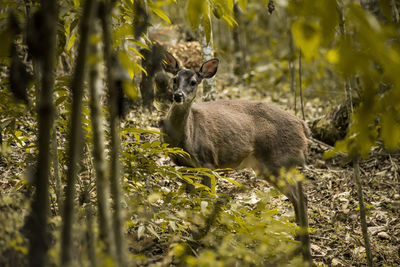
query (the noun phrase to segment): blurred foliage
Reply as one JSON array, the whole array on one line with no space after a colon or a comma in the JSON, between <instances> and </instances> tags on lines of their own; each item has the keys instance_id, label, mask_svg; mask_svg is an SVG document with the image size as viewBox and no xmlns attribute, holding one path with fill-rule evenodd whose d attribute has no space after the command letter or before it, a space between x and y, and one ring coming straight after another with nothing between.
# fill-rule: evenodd
<instances>
[{"instance_id":1,"label":"blurred foliage","mask_svg":"<svg viewBox=\"0 0 400 267\"><path fill-rule=\"evenodd\" d=\"M292 28L293 35L296 43L305 55L306 59L311 60L313 56L317 56L316 49L321 48L321 56L325 56L344 80L356 77L360 80L361 93L361 102L352 115L352 123L345 139L336 143L335 149L326 155L330 156L338 152L347 152L350 158L360 155L366 158L379 139L388 150L397 150L400 144L399 138L400 134L400 101L400 79L397 71L400 66L400 54L399 43L400 39L398 27L391 17L391 12L385 12L386 22L379 21L377 17L363 9L356 1L345 1L341 3L333 0L315 3L315 1L300 0L298 1L290 1L288 9L291 14L296 16ZM346 30L344 34L337 34L338 23L341 9L343 13L343 18ZM389 1L381 1L382 6L389 7ZM382 87L387 88L383 93L379 92Z\"/></svg>"},{"instance_id":2,"label":"blurred foliage","mask_svg":"<svg viewBox=\"0 0 400 267\"><path fill-rule=\"evenodd\" d=\"M212 0L208 1L198 0L188 0L186 6L186 15L189 22L191 26L193 31L197 31L196 30L200 23L203 26L206 37L207 44L210 40L211 32L211 9L214 16L218 19L222 18L230 27L237 24L233 17L233 0ZM247 1L240 1L242 7L245 7Z\"/></svg>"},{"instance_id":3,"label":"blurred foliage","mask_svg":"<svg viewBox=\"0 0 400 267\"><path fill-rule=\"evenodd\" d=\"M26 265L26 256L28 252L27 244L27 240L20 231L23 226L24 218L27 213L28 203L18 193L14 192L14 194L2 194L0 197L0 211L1 209L0 218L0 264L3 266L21 266Z\"/></svg>"}]
</instances>

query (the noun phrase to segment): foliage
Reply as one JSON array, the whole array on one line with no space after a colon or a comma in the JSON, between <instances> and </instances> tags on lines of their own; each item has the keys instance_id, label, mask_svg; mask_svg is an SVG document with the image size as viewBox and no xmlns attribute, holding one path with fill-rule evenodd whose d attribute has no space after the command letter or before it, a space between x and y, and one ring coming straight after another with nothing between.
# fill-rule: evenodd
<instances>
[{"instance_id":1,"label":"foliage","mask_svg":"<svg viewBox=\"0 0 400 267\"><path fill-rule=\"evenodd\" d=\"M211 32L211 10L216 18L218 19L222 18L229 26L237 25L237 24L233 17L233 1L225 0L210 0L206 1L198 0L188 0L186 6L186 12L187 18L194 32L200 24L203 26L207 44L210 40ZM239 0L241 7L245 7L247 1L240 1Z\"/></svg>"},{"instance_id":2,"label":"foliage","mask_svg":"<svg viewBox=\"0 0 400 267\"><path fill-rule=\"evenodd\" d=\"M290 255L298 246L292 240L295 230L294 224L287 221L281 216L278 210L265 208L270 200L270 195L260 191L253 192L251 197L238 201L228 196L214 194L204 190L204 186L192 180L198 178L196 173L204 174L204 170L196 168L182 168L158 165L154 159L161 154L181 154L185 152L174 148L170 148L156 140L147 141L142 134L152 132L128 128L123 132L135 135L133 140L127 136L124 154L125 178L125 188L127 195L129 220L127 224L130 233L136 242L132 242L132 247L140 247L141 239L154 238L165 249L169 249L169 257L179 258L186 246L190 246L196 256L184 257L184 261L190 266L205 266L209 264L217 266L222 266L240 262L245 265L264 265L268 263L289 263L293 265L300 264L301 260ZM193 232L199 231L204 227L212 211L219 205L217 199L226 199L206 235L200 240L193 239ZM182 188L178 190L178 183L183 179L197 186L197 193L191 196L184 194ZM134 259L139 260L140 256L136 255ZM204 248L197 251L197 247Z\"/></svg>"},{"instance_id":3,"label":"foliage","mask_svg":"<svg viewBox=\"0 0 400 267\"><path fill-rule=\"evenodd\" d=\"M2 194L0 197L0 237L1 235L0 244L0 264L3 266L11 266L10 264L22 266L26 264L26 256L28 252L27 245L27 241L20 231L23 226L28 204L24 199L21 194L17 192L13 192L13 194Z\"/></svg>"},{"instance_id":4,"label":"foliage","mask_svg":"<svg viewBox=\"0 0 400 267\"><path fill-rule=\"evenodd\" d=\"M326 57L340 75L346 80L356 76L359 80L361 103L352 116L352 123L344 141L336 142L335 149L326 156L330 156L338 152L347 152L351 158L360 155L367 158L371 148L375 146L377 141L381 140L386 148L390 150L398 149L400 142L400 122L395 118L399 118L400 105L399 104L400 96L399 92L400 80L396 71L400 65L400 56L398 44L399 35L397 27L391 18L391 14L387 12L384 15L387 23L380 21L372 14L364 10L357 2L349 1L343 1L342 5L333 0L321 2L306 1L290 1L289 12L297 15L292 27L294 39L308 60L316 56ZM342 9L347 33L340 35L336 34L340 13ZM381 4L388 10L389 1L385 1ZM328 49L322 50L316 50L323 47ZM316 51L322 51L321 55Z\"/></svg>"}]
</instances>

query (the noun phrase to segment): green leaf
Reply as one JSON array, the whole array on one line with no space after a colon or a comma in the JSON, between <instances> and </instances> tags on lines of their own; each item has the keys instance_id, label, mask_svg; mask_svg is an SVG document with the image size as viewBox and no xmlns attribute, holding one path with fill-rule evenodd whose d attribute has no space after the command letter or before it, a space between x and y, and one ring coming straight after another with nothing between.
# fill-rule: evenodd
<instances>
[{"instance_id":1,"label":"green leaf","mask_svg":"<svg viewBox=\"0 0 400 267\"><path fill-rule=\"evenodd\" d=\"M152 10L156 15L168 23L171 24L171 21L170 20L164 11L158 8L154 8L153 6Z\"/></svg>"},{"instance_id":2,"label":"green leaf","mask_svg":"<svg viewBox=\"0 0 400 267\"><path fill-rule=\"evenodd\" d=\"M159 147L161 144L161 142L157 140L155 141L153 141L151 145L152 148Z\"/></svg>"},{"instance_id":3,"label":"green leaf","mask_svg":"<svg viewBox=\"0 0 400 267\"><path fill-rule=\"evenodd\" d=\"M388 112L384 114L381 119L382 120L381 125L381 138L384 144L385 148L389 149L390 150L394 150L400 147L400 124L398 120L399 117L396 118L395 114L399 115L398 114L394 109L390 112Z\"/></svg>"},{"instance_id":4,"label":"green leaf","mask_svg":"<svg viewBox=\"0 0 400 267\"><path fill-rule=\"evenodd\" d=\"M329 45L331 42L335 37L336 32L339 22L339 14L336 0L325 0L323 1L316 1L318 11L321 12L320 17L321 33L322 35L321 42L325 44L325 45Z\"/></svg>"},{"instance_id":5,"label":"green leaf","mask_svg":"<svg viewBox=\"0 0 400 267\"><path fill-rule=\"evenodd\" d=\"M203 16L203 26L207 44L209 44L211 37L211 23L210 16L205 14Z\"/></svg>"},{"instance_id":6,"label":"green leaf","mask_svg":"<svg viewBox=\"0 0 400 267\"><path fill-rule=\"evenodd\" d=\"M67 46L67 51L71 51L70 50L74 44L76 40L77 37L75 31L73 34L72 32L68 39Z\"/></svg>"},{"instance_id":7,"label":"green leaf","mask_svg":"<svg viewBox=\"0 0 400 267\"><path fill-rule=\"evenodd\" d=\"M170 226L173 232L176 232L177 230L176 224L175 221L170 220L169 223Z\"/></svg>"},{"instance_id":8,"label":"green leaf","mask_svg":"<svg viewBox=\"0 0 400 267\"><path fill-rule=\"evenodd\" d=\"M239 187L242 187L242 185L234 180L225 176L219 176L218 174L218 178L219 177L230 182L231 183Z\"/></svg>"},{"instance_id":9,"label":"green leaf","mask_svg":"<svg viewBox=\"0 0 400 267\"><path fill-rule=\"evenodd\" d=\"M128 36L132 36L133 34L133 29L132 25L126 23L118 27L114 32L114 42L113 46L114 48L119 46L121 44L122 40L127 38Z\"/></svg>"},{"instance_id":10,"label":"green leaf","mask_svg":"<svg viewBox=\"0 0 400 267\"><path fill-rule=\"evenodd\" d=\"M238 25L238 24L232 16L233 15L228 14L224 14L223 17L223 18L225 21L226 22L227 22L229 26L233 27L234 25Z\"/></svg>"},{"instance_id":11,"label":"green leaf","mask_svg":"<svg viewBox=\"0 0 400 267\"><path fill-rule=\"evenodd\" d=\"M130 50L132 50L132 51L143 59L144 59L144 56L135 48L131 46L127 48Z\"/></svg>"},{"instance_id":12,"label":"green leaf","mask_svg":"<svg viewBox=\"0 0 400 267\"><path fill-rule=\"evenodd\" d=\"M240 9L245 10L246 9L248 0L239 0L238 2Z\"/></svg>"},{"instance_id":13,"label":"green leaf","mask_svg":"<svg viewBox=\"0 0 400 267\"><path fill-rule=\"evenodd\" d=\"M300 48L304 55L306 60L311 60L318 53L318 49L321 41L321 36L318 24L304 21L299 19L294 22L291 28L294 40L297 46Z\"/></svg>"},{"instance_id":14,"label":"green leaf","mask_svg":"<svg viewBox=\"0 0 400 267\"><path fill-rule=\"evenodd\" d=\"M66 101L68 98L68 96L63 96L59 97L55 102L55 105L58 106L62 103Z\"/></svg>"},{"instance_id":15,"label":"green leaf","mask_svg":"<svg viewBox=\"0 0 400 267\"><path fill-rule=\"evenodd\" d=\"M146 71L138 64L134 61L131 58L125 50L120 50L118 55L119 57L119 59L123 67L128 73L130 77L131 81L132 80L135 74L141 71L145 72L147 76L147 74Z\"/></svg>"},{"instance_id":16,"label":"green leaf","mask_svg":"<svg viewBox=\"0 0 400 267\"><path fill-rule=\"evenodd\" d=\"M134 83L130 80L125 80L122 85L123 87L124 92L130 99L135 100L138 96L138 91Z\"/></svg>"},{"instance_id":17,"label":"green leaf","mask_svg":"<svg viewBox=\"0 0 400 267\"><path fill-rule=\"evenodd\" d=\"M150 50L150 49L147 44L144 43L134 39L130 39L128 40L134 43L140 47L142 47L142 48Z\"/></svg>"},{"instance_id":18,"label":"green leaf","mask_svg":"<svg viewBox=\"0 0 400 267\"><path fill-rule=\"evenodd\" d=\"M206 1L202 0L188 0L187 3L186 7L186 11L187 19L188 19L193 30L196 30L200 22L201 15L204 13L205 5L207 4Z\"/></svg>"}]
</instances>

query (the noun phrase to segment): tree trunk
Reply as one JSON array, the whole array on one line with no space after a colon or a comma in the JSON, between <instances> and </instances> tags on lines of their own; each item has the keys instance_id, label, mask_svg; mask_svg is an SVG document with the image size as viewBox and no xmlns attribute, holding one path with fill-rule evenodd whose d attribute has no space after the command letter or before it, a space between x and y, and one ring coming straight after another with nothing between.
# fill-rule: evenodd
<instances>
[{"instance_id":1,"label":"tree trunk","mask_svg":"<svg viewBox=\"0 0 400 267\"><path fill-rule=\"evenodd\" d=\"M64 207L64 218L61 241L61 266L70 266L72 258L72 248L73 234L72 229L74 214L75 182L78 174L78 166L81 160L82 146L82 106L83 88L89 43L89 36L97 0L86 0L84 5L80 28L80 40L78 48L78 57L77 55L75 70L73 75L71 84L72 98L72 107L71 122L68 159L69 158L68 166L66 192Z\"/></svg>"},{"instance_id":2,"label":"tree trunk","mask_svg":"<svg viewBox=\"0 0 400 267\"><path fill-rule=\"evenodd\" d=\"M200 36L202 36L201 45L203 60L204 61L210 60L210 59L214 58L213 40L213 36L211 27L212 27L210 22L210 39L208 43L207 41L205 31L203 25L199 25ZM203 92L202 97L204 101L216 100L216 92L214 78L213 76L212 78L203 80ZM211 22L211 20L210 15L208 13L208 16ZM202 19L206 19L208 18L204 18Z\"/></svg>"},{"instance_id":3,"label":"tree trunk","mask_svg":"<svg viewBox=\"0 0 400 267\"><path fill-rule=\"evenodd\" d=\"M242 79L244 74L247 72L246 54L245 47L246 47L245 42L245 35L243 33L242 12L237 1L234 4L234 17L238 25L234 26L232 30L233 44L233 53L235 62L234 65L234 74L238 76Z\"/></svg>"},{"instance_id":4,"label":"tree trunk","mask_svg":"<svg viewBox=\"0 0 400 267\"><path fill-rule=\"evenodd\" d=\"M113 200L113 206L114 212L113 217L113 227L115 239L116 255L119 266L126 266L125 253L125 244L123 236L121 206L120 208L121 200L121 180L119 159L120 145L119 130L118 107L118 101L114 79L112 75L112 56L113 58L112 50L111 25L111 18L112 6L110 5L103 4L102 8L101 17L103 31L104 45L104 57L107 68L106 74L110 99L110 126L111 146L110 169L111 193Z\"/></svg>"},{"instance_id":5,"label":"tree trunk","mask_svg":"<svg viewBox=\"0 0 400 267\"><path fill-rule=\"evenodd\" d=\"M143 106L149 109L152 109L155 96L154 82L155 76L157 72L161 71L162 67L161 68L161 63L164 57L165 52L163 48L159 45L152 45L151 50L143 49L142 48L141 52L144 57L142 60L142 67L146 70L147 74L142 73L142 79L140 83L140 89L142 97L143 102Z\"/></svg>"},{"instance_id":6,"label":"tree trunk","mask_svg":"<svg viewBox=\"0 0 400 267\"><path fill-rule=\"evenodd\" d=\"M115 259L115 251L114 236L111 230L111 219L110 217L108 200L109 196L105 172L106 170L104 144L104 137L102 123L103 119L102 114L100 94L101 87L100 89L101 80L99 76L100 60L98 60L91 67L89 80L90 100L90 112L92 124L93 138L93 152L94 164L96 175L97 204L99 228L99 236L104 245L104 252ZM91 49L93 55L99 58L99 50L98 45L92 45Z\"/></svg>"},{"instance_id":7,"label":"tree trunk","mask_svg":"<svg viewBox=\"0 0 400 267\"><path fill-rule=\"evenodd\" d=\"M41 10L43 14L44 21L43 25L47 34L43 40L43 44L46 48L40 59L42 62L42 86L40 89L40 100L37 105L38 109L38 123L39 127L38 144L39 151L37 165L36 175L34 183L36 189L32 204L29 220L30 233L29 234L29 266L46 266L48 263L47 256L47 252L49 244L49 235L47 230L47 226L49 206L49 194L48 190L49 186L50 162L50 145L51 131L54 119L53 88L54 90L54 74L53 70L55 61L56 45L57 1L51 0L43 0L41 4Z\"/></svg>"}]
</instances>

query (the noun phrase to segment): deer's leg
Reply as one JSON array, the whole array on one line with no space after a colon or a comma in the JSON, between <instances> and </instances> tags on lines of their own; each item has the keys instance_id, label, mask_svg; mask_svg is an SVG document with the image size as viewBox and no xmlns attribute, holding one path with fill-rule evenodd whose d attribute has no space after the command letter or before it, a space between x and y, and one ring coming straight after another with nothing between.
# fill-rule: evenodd
<instances>
[{"instance_id":1,"label":"deer's leg","mask_svg":"<svg viewBox=\"0 0 400 267\"><path fill-rule=\"evenodd\" d=\"M300 230L296 237L301 243L301 251L304 261L309 263L311 267L312 261L311 251L310 244L310 237L308 231L307 203L306 198L303 192L302 187L302 183L303 182L299 181L294 184L296 185L287 184L287 195L294 207L296 219L296 221L300 228Z\"/></svg>"},{"instance_id":2,"label":"deer's leg","mask_svg":"<svg viewBox=\"0 0 400 267\"><path fill-rule=\"evenodd\" d=\"M312 265L312 261L310 245L310 239L308 231L307 204L306 198L302 190L302 186L301 182L296 181L293 183L291 183L282 177L278 175L277 169L275 172L275 176L268 175L265 171L262 175L268 182L287 196L289 200L292 204L294 209L296 222L299 226L300 230L296 236L296 240L300 241L301 245L299 249L300 254L300 250L304 261ZM285 185L283 187L279 185L279 181L282 181L282 178L285 182Z\"/></svg>"}]
</instances>

